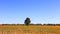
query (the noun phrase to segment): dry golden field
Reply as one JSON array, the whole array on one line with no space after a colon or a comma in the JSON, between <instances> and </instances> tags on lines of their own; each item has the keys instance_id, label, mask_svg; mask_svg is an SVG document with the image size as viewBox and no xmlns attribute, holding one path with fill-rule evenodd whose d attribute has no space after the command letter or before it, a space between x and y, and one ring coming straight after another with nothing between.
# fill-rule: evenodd
<instances>
[{"instance_id":1,"label":"dry golden field","mask_svg":"<svg viewBox=\"0 0 60 34\"><path fill-rule=\"evenodd\" d=\"M47 26L35 25L23 26L25 25L0 25L0 34L60 34L60 26Z\"/></svg>"}]
</instances>

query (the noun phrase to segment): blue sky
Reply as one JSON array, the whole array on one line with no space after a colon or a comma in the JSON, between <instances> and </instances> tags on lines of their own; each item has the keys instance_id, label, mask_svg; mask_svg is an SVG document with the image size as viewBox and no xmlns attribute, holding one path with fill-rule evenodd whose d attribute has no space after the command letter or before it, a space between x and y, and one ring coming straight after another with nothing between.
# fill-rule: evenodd
<instances>
[{"instance_id":1,"label":"blue sky","mask_svg":"<svg viewBox=\"0 0 60 34\"><path fill-rule=\"evenodd\" d=\"M60 24L60 0L0 0L0 24L18 24L16 23L21 24L23 24L25 19L27 18L25 17L29 17L31 19L31 23L35 23L34 24L38 23L41 24L39 23L44 24L42 23L46 24L50 23L55 24L57 23Z\"/></svg>"}]
</instances>

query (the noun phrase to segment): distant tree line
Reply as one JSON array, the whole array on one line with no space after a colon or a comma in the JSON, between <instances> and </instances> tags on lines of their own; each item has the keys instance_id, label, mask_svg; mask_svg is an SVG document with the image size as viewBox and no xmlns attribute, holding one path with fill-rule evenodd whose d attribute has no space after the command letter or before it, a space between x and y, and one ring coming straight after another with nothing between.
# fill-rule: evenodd
<instances>
[{"instance_id":1,"label":"distant tree line","mask_svg":"<svg viewBox=\"0 0 60 34\"><path fill-rule=\"evenodd\" d=\"M47 26L60 26L60 24L28 24L31 25L36 25ZM4 26L5 25L9 26L8 25L16 26L14 25L25 25L23 24L0 24L0 25ZM27 24L27 26L28 26L28 25Z\"/></svg>"}]
</instances>

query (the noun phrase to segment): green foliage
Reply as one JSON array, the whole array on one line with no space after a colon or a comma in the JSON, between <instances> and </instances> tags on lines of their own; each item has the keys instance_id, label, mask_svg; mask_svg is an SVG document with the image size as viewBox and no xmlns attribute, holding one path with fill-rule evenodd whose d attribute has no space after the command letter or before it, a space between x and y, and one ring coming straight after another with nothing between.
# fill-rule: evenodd
<instances>
[{"instance_id":1,"label":"green foliage","mask_svg":"<svg viewBox=\"0 0 60 34\"><path fill-rule=\"evenodd\" d=\"M31 21L30 22L30 18L27 17L24 23L26 24L24 25L29 25Z\"/></svg>"}]
</instances>

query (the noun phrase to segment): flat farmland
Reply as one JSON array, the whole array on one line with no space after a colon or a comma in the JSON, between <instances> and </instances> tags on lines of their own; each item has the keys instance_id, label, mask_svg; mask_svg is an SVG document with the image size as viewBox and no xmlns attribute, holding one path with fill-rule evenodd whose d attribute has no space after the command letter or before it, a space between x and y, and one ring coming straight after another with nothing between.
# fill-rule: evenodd
<instances>
[{"instance_id":1,"label":"flat farmland","mask_svg":"<svg viewBox=\"0 0 60 34\"><path fill-rule=\"evenodd\" d=\"M35 25L31 25L27 26L23 25L0 25L0 34L60 34L60 26L47 26Z\"/></svg>"}]
</instances>

